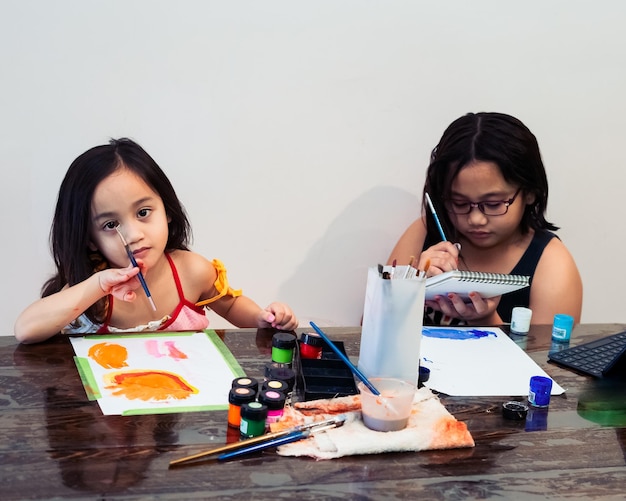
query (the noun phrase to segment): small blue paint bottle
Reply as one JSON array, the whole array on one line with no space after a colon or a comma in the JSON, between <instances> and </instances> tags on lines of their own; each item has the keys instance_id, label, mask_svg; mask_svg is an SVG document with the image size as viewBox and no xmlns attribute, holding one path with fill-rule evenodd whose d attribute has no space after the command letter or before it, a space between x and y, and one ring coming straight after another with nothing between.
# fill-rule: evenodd
<instances>
[{"instance_id":1,"label":"small blue paint bottle","mask_svg":"<svg viewBox=\"0 0 626 501\"><path fill-rule=\"evenodd\" d=\"M556 314L554 317L552 333L552 340L559 342L569 342L573 328L574 323L574 319L572 316L564 314Z\"/></svg>"},{"instance_id":2,"label":"small blue paint bottle","mask_svg":"<svg viewBox=\"0 0 626 501\"><path fill-rule=\"evenodd\" d=\"M549 407L551 392L553 382L550 378L542 376L533 376L530 380L530 384L528 400L530 404L535 407Z\"/></svg>"}]
</instances>

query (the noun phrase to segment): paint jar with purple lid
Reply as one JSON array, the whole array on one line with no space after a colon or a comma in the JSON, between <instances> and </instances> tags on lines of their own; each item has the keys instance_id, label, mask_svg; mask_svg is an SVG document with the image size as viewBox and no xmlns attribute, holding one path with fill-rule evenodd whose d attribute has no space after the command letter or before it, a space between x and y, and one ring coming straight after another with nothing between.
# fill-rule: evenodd
<instances>
[{"instance_id":1,"label":"paint jar with purple lid","mask_svg":"<svg viewBox=\"0 0 626 501\"><path fill-rule=\"evenodd\" d=\"M282 417L284 409L286 398L285 394L281 392L273 390L262 390L258 397L258 401L266 406L268 410L267 414L266 423L267 428L272 423L276 422Z\"/></svg>"}]
</instances>

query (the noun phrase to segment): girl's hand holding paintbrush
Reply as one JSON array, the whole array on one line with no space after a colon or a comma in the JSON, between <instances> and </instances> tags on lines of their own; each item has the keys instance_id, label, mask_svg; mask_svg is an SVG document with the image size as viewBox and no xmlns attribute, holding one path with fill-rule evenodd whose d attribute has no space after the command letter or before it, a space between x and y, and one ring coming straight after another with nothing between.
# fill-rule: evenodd
<instances>
[{"instance_id":1,"label":"girl's hand holding paintbrush","mask_svg":"<svg viewBox=\"0 0 626 501\"><path fill-rule=\"evenodd\" d=\"M447 241L445 242L440 242L430 247L422 252L419 258L417 269L425 271L427 277L458 269L459 253L459 245L451 242Z\"/></svg>"},{"instance_id":2,"label":"girl's hand holding paintbrush","mask_svg":"<svg viewBox=\"0 0 626 501\"><path fill-rule=\"evenodd\" d=\"M492 298L482 298L476 291L469 294L470 302L458 294L452 293L445 295L438 295L432 300L425 300L425 307L438 311L451 318L462 318L470 325L474 324L479 325L497 325L503 323L495 311L499 303L500 296ZM425 265L425 270L431 269L430 262L427 258Z\"/></svg>"},{"instance_id":3,"label":"girl's hand holding paintbrush","mask_svg":"<svg viewBox=\"0 0 626 501\"><path fill-rule=\"evenodd\" d=\"M111 268L103 270L97 273L100 286L105 295L111 294L116 298L124 301L131 302L135 300L137 296L136 290L141 288L141 284L137 277L140 271L140 262L137 267L131 264L125 268Z\"/></svg>"},{"instance_id":4,"label":"girl's hand holding paintbrush","mask_svg":"<svg viewBox=\"0 0 626 501\"><path fill-rule=\"evenodd\" d=\"M100 286L104 292L124 301L131 302L135 300L137 296L135 290L142 286L153 310L156 311L156 307L153 301L142 272L143 263L135 258L132 251L123 234L119 223L114 227L130 261L130 265L125 268L110 269L101 271L99 277Z\"/></svg>"},{"instance_id":5,"label":"girl's hand holding paintbrush","mask_svg":"<svg viewBox=\"0 0 626 501\"><path fill-rule=\"evenodd\" d=\"M496 311L500 298L500 296L487 299L474 292L469 295L469 301L457 294L453 293L437 296L432 300L425 300L425 307L438 311L451 318L461 318L470 325L497 325L503 323ZM418 269L425 271L427 277L458 269L458 264L460 252L460 244L444 241L427 248L420 256Z\"/></svg>"}]
</instances>

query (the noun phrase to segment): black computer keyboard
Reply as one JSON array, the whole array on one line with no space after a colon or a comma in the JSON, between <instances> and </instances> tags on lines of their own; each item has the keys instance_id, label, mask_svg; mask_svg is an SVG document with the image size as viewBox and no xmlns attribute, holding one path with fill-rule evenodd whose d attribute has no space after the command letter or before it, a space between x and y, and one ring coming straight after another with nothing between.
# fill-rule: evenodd
<instances>
[{"instance_id":1,"label":"black computer keyboard","mask_svg":"<svg viewBox=\"0 0 626 501\"><path fill-rule=\"evenodd\" d=\"M557 364L587 374L597 377L601 377L609 375L625 373L626 365L626 331L617 334L611 335L595 341L559 351L549 353L548 359Z\"/></svg>"}]
</instances>

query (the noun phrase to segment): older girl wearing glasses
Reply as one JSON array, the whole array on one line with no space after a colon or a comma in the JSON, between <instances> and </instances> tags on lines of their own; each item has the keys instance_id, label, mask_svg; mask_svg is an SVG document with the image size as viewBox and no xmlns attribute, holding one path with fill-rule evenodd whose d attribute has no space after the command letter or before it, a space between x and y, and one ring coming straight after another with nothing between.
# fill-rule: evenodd
<instances>
[{"instance_id":1,"label":"older girl wearing glasses","mask_svg":"<svg viewBox=\"0 0 626 501\"><path fill-rule=\"evenodd\" d=\"M450 293L426 302L430 320L436 323L466 323L472 325L497 325L510 322L512 307L525 306L533 309L532 322L536 324L551 324L555 313L571 314L579 323L582 305L582 282L574 260L562 241L553 232L559 228L545 219L548 194L547 179L536 138L522 122L511 116L499 113L470 113L456 120L448 127L432 152L423 193L424 202L428 193L439 216L441 230L424 206L423 215L408 227L392 251L389 261L405 265L411 256L419 256L418 267L422 269L429 264L427 275L431 276L455 269L525 275L531 276L531 286L496 298L485 299L474 293L470 293L471 303L466 303L458 294ZM441 241L441 231L447 236L447 241Z\"/></svg>"}]
</instances>

